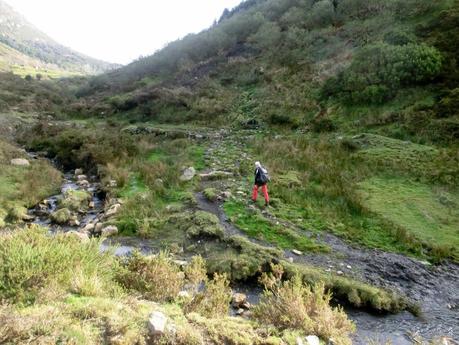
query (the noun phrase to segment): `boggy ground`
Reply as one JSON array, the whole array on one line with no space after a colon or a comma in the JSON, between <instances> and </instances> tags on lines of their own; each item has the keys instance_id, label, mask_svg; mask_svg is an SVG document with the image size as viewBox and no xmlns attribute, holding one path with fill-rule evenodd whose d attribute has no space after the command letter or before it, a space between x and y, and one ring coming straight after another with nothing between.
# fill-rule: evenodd
<instances>
[{"instance_id":1,"label":"boggy ground","mask_svg":"<svg viewBox=\"0 0 459 345\"><path fill-rule=\"evenodd\" d=\"M307 177L315 189L314 199L320 194L326 200L340 199L340 195L326 195L329 180L322 181L324 185L320 191L312 176L318 167L312 164L303 171L291 169L288 156L267 158L268 150L260 153L260 140L265 135L258 131L213 131L203 128L183 129L170 126L131 126L127 131L115 126L107 127L102 123L80 123L77 130L85 129L85 135L76 134L72 124L66 123L63 130L42 126L25 140L28 146L35 149L48 149L50 155L60 157L69 166L77 167L91 161L100 163L97 170L109 199L119 197L123 198L123 205L110 224L116 224L122 235L136 235L147 239L135 242L140 246L155 251L167 248L183 260L199 253L206 258L208 272L226 272L233 281L254 279L273 262L280 262L286 267L286 277L294 271L301 271L304 281L311 283L323 280L339 300L374 309L395 311L413 306L385 290L379 290L359 281L396 291L414 300L427 291L444 291L435 301L447 315L443 320L455 320L455 299L448 291L454 291L456 265L432 267L418 261L435 257L422 247L415 252L409 241L398 241L394 234L381 229L380 237L373 242L345 235L346 242L330 233L342 235L351 221L344 216L338 223L339 212L330 215L330 208L311 207L307 197L303 206L298 206L298 199L290 198L286 192L302 197L309 192L303 182ZM249 202L254 157L261 157L273 174L272 192L273 200L272 207L267 209ZM418 256L420 259L410 259L405 256L382 251L365 249L351 242L379 247L380 239L386 237L398 245L382 248ZM189 181L181 181L181 174L188 166L194 166L198 173ZM440 330L435 328L427 336L449 334L455 336L457 330L447 327ZM283 145L288 138L280 137L269 140ZM285 158L285 167L281 168L275 159ZM324 221L329 214L333 221L328 223Z\"/></svg>"}]
</instances>

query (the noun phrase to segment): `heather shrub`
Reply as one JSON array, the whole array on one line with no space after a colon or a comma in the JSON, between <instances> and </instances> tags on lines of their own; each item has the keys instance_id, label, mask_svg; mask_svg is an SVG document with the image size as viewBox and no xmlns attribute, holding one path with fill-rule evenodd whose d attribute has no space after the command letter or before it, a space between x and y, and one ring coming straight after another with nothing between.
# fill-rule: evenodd
<instances>
[{"instance_id":1,"label":"heather shrub","mask_svg":"<svg viewBox=\"0 0 459 345\"><path fill-rule=\"evenodd\" d=\"M178 294L184 284L184 275L179 266L174 263L166 253L161 253L153 257L146 257L136 252L125 261L122 267L123 268L117 278L118 282L124 287L129 290L133 290L139 292L145 298L158 302L163 302L173 300Z\"/></svg>"},{"instance_id":2,"label":"heather shrub","mask_svg":"<svg viewBox=\"0 0 459 345\"><path fill-rule=\"evenodd\" d=\"M206 281L204 289L194 296L194 297L185 307L185 313L198 313L206 317L213 318L228 315L231 298L231 289L229 286L229 281L225 275L215 274L212 280Z\"/></svg>"},{"instance_id":3,"label":"heather shrub","mask_svg":"<svg viewBox=\"0 0 459 345\"><path fill-rule=\"evenodd\" d=\"M261 283L265 286L265 290L258 305L254 308L254 317L260 322L273 325L282 330L289 329L298 329L302 330L307 334L316 334L321 338L327 340L333 339L333 343L343 345L352 344L350 336L355 330L355 326L340 307L334 308L330 306L331 294L326 292L323 284L319 283L313 287L304 285L299 275L296 275L292 280L282 282L282 278L283 270L281 266L272 265L272 269L273 273L268 274L264 273L261 278Z\"/></svg>"}]
</instances>

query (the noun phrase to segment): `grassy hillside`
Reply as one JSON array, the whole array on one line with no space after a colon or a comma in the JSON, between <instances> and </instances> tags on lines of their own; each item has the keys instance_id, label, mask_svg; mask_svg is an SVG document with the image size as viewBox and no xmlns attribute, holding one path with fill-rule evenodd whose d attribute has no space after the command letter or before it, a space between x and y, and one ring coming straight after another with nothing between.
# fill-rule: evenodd
<instances>
[{"instance_id":1,"label":"grassy hillside","mask_svg":"<svg viewBox=\"0 0 459 345\"><path fill-rule=\"evenodd\" d=\"M369 246L440 258L445 256L457 258L457 215L454 211L458 192L459 126L458 107L457 25L459 14L459 2L454 0L430 1L295 0L273 1L245 1L232 11L226 11L218 23L207 30L172 43L159 52L116 71L92 79L77 92L77 114L151 124L164 123L231 127L236 130L258 129L257 140L247 141L245 149L262 159L276 177L293 176L300 191L296 197L275 178L272 184L274 194L279 196L279 215L290 219L301 218L304 226L330 230L350 240ZM388 204L386 195L391 188L398 188L397 200ZM418 203L413 209L405 203Z\"/></svg>"},{"instance_id":2,"label":"grassy hillside","mask_svg":"<svg viewBox=\"0 0 459 345\"><path fill-rule=\"evenodd\" d=\"M24 76L29 75L34 76L38 74L45 78L54 78L63 76L96 74L104 72L118 66L85 56L59 44L43 33L26 20L23 16L16 12L6 3L0 0L0 71L12 72L19 75Z\"/></svg>"}]
</instances>

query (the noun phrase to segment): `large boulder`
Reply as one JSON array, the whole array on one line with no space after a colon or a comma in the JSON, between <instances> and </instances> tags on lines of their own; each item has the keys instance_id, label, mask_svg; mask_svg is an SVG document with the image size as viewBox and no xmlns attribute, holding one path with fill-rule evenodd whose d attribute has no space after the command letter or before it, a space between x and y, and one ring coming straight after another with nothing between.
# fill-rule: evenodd
<instances>
[{"instance_id":1,"label":"large boulder","mask_svg":"<svg viewBox=\"0 0 459 345\"><path fill-rule=\"evenodd\" d=\"M148 327L150 334L150 336L155 337L159 337L163 335L165 333L168 320L167 316L162 313L163 312L156 311L152 313L151 313L149 317L148 323Z\"/></svg>"},{"instance_id":2,"label":"large boulder","mask_svg":"<svg viewBox=\"0 0 459 345\"><path fill-rule=\"evenodd\" d=\"M181 177L180 178L181 181L190 181L195 177L196 173L196 171L194 167L190 167L186 169L185 169Z\"/></svg>"},{"instance_id":3,"label":"large boulder","mask_svg":"<svg viewBox=\"0 0 459 345\"><path fill-rule=\"evenodd\" d=\"M14 158L16 159L11 159L10 164L16 166L30 166L30 162L26 159L18 158Z\"/></svg>"}]
</instances>

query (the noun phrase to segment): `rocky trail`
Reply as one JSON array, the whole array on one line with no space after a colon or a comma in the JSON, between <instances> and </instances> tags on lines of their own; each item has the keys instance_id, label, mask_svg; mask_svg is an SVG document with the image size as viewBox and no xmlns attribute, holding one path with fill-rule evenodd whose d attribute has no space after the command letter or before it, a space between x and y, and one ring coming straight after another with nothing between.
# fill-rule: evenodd
<instances>
[{"instance_id":1,"label":"rocky trail","mask_svg":"<svg viewBox=\"0 0 459 345\"><path fill-rule=\"evenodd\" d=\"M428 339L444 335L450 339L459 339L459 266L451 263L437 266L398 254L351 245L330 233L321 233L316 240L326 245L331 249L330 253L303 253L293 249L284 251L284 256L287 260L322 268L327 272L352 277L370 284L403 294L420 305L423 314L418 318L406 312L395 315L375 315L358 310L348 308L347 312L357 325L358 331L354 340L355 344L367 344L369 339L377 339L384 342L390 341L395 345L411 344L417 335ZM211 202L200 192L196 193L198 207L217 216L227 236L238 235L247 236L228 219L222 207L224 199L229 196L247 201L250 197L246 182L231 177L221 180L201 180L201 190L211 187L223 192L215 202ZM221 139L212 143L205 156L210 170L205 174L215 174L219 171L236 173L242 164L252 164L255 160L245 152L243 142L230 137L221 137ZM258 211L268 220L296 230L300 233L304 231L287 220L277 218L267 209ZM261 292L259 288L239 286L239 290L247 294L251 303L256 303ZM271 244L248 237L253 242L266 246ZM255 208L251 204L247 202L247 208Z\"/></svg>"}]
</instances>

